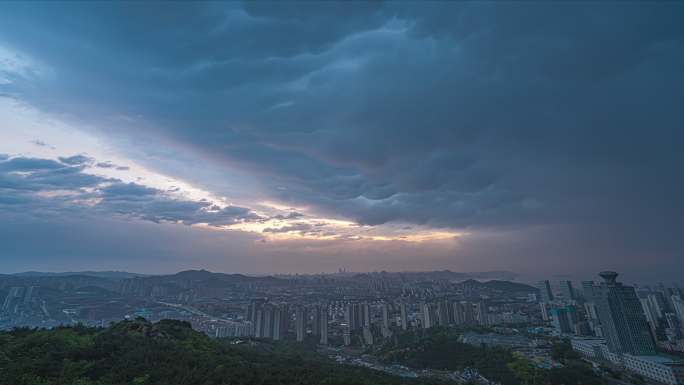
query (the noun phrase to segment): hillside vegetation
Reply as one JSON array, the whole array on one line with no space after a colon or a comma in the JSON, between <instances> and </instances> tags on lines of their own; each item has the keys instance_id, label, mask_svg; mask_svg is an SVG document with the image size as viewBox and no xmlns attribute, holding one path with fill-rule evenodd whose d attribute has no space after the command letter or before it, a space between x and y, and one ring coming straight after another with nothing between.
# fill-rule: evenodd
<instances>
[{"instance_id":1,"label":"hillside vegetation","mask_svg":"<svg viewBox=\"0 0 684 385\"><path fill-rule=\"evenodd\" d=\"M367 369L340 365L325 360L275 352L266 352L211 339L193 330L187 322L168 320L152 323L140 319L118 323L106 329L79 327L67 327L50 330L17 329L13 331L0 333L0 385L109 385L132 384L185 385L242 385L255 384L272 385L285 384L318 385L333 384L346 385L417 384L422 383L387 375Z\"/></svg>"}]
</instances>

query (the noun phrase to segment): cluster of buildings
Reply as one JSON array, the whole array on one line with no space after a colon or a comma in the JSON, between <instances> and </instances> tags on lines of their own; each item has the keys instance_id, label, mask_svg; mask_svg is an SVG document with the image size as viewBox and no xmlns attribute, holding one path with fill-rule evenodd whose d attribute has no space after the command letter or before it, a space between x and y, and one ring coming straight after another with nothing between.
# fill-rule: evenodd
<instances>
[{"instance_id":1,"label":"cluster of buildings","mask_svg":"<svg viewBox=\"0 0 684 385\"><path fill-rule=\"evenodd\" d=\"M429 301L410 301L403 297L390 299L386 298L371 300L339 300L323 303L306 304L272 303L265 299L253 300L248 304L242 321L243 328L222 329L216 337L233 336L251 336L276 340L291 339L301 342L307 339L313 339L318 343L325 345L332 339L346 346L353 345L371 346L378 342L391 337L397 332L412 329L430 329L436 327L465 326L489 326L510 321L520 321L514 312L491 312L495 307L488 306L485 301L452 300L443 298Z\"/></svg>"},{"instance_id":2,"label":"cluster of buildings","mask_svg":"<svg viewBox=\"0 0 684 385\"><path fill-rule=\"evenodd\" d=\"M473 302L465 301L459 301L451 302L447 300L442 300L435 303L421 303L422 325L423 328L428 329L437 326L444 327L452 325L466 325L471 326L475 325L486 326L491 324L489 309L484 301Z\"/></svg>"},{"instance_id":3,"label":"cluster of buildings","mask_svg":"<svg viewBox=\"0 0 684 385\"><path fill-rule=\"evenodd\" d=\"M276 340L283 340L292 330L297 342L303 342L308 335L317 336L319 344L328 345L328 330L329 314L327 306L321 305L306 306L302 305L292 306L286 303L276 304L269 303L263 300L249 302L240 335L236 334L230 336L251 336ZM218 338L226 335L217 335Z\"/></svg>"},{"instance_id":4,"label":"cluster of buildings","mask_svg":"<svg viewBox=\"0 0 684 385\"><path fill-rule=\"evenodd\" d=\"M589 360L605 363L629 370L651 380L671 385L684 384L684 360L657 353L657 337L651 319L652 315L647 315L651 297L658 301L657 296L639 294L635 287L624 285L617 280L618 273L606 271L599 274L604 281L598 284L591 282L584 282L581 296L573 290L571 282L560 283L561 298L555 298L548 281L543 281L539 284L542 315L550 319L557 334L571 337L572 348ZM671 299L676 302L680 295L672 290ZM660 305L663 316L667 311L664 301Z\"/></svg>"},{"instance_id":5,"label":"cluster of buildings","mask_svg":"<svg viewBox=\"0 0 684 385\"><path fill-rule=\"evenodd\" d=\"M6 315L16 315L28 310L30 304L31 304L34 287L32 286L26 287L16 286L14 287L10 287L9 292L5 298L0 312Z\"/></svg>"},{"instance_id":6,"label":"cluster of buildings","mask_svg":"<svg viewBox=\"0 0 684 385\"><path fill-rule=\"evenodd\" d=\"M402 331L450 327L477 327L480 334L467 334L463 343L505 345L536 359L548 360L548 348L533 340L504 336L495 329L532 330L571 338L573 348L588 359L622 367L651 379L668 384L684 384L683 363L657 351L684 351L684 294L680 288L626 286L617 281L617 273L601 272L602 282L584 281L577 290L571 281L561 281L553 285L548 281L540 281L536 288L515 282L462 280L460 275L448 271L419 273L348 273L275 277L250 277L189 270L173 275L114 280L80 276L52 277L0 277L0 328L28 325L43 327L79 323L101 327L126 317L142 317L152 320L170 318L186 320L196 329L214 337L251 337L335 346L373 346L393 338Z\"/></svg>"}]
</instances>

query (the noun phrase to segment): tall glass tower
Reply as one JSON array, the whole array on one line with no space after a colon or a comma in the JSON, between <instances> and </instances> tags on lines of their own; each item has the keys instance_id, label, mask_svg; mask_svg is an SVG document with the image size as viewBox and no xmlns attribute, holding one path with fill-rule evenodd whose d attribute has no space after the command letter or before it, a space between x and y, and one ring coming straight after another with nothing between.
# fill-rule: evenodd
<instances>
[{"instance_id":1,"label":"tall glass tower","mask_svg":"<svg viewBox=\"0 0 684 385\"><path fill-rule=\"evenodd\" d=\"M604 280L594 293L598 314L606 341L610 350L615 353L626 353L634 355L656 355L655 345L651 335L649 327L640 302L633 287L624 285L616 281L618 274L614 272L606 271L599 274Z\"/></svg>"}]
</instances>

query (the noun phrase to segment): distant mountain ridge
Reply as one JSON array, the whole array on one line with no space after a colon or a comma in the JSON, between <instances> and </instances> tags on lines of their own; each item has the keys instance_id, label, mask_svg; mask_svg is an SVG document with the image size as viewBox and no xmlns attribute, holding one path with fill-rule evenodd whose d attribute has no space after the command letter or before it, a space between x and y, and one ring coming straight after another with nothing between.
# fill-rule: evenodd
<instances>
[{"instance_id":1,"label":"distant mountain ridge","mask_svg":"<svg viewBox=\"0 0 684 385\"><path fill-rule=\"evenodd\" d=\"M204 270L186 270L175 274L137 277L121 280L120 284L122 294L146 297L160 295L176 295L190 292L200 295L219 298L227 294L232 290L245 285L272 285L283 284L284 280L270 276L262 277L255 277L238 274L215 273Z\"/></svg>"},{"instance_id":2,"label":"distant mountain ridge","mask_svg":"<svg viewBox=\"0 0 684 385\"><path fill-rule=\"evenodd\" d=\"M119 280L137 277L144 277L149 275L147 275L122 271L89 271L67 272L48 272L28 271L12 274L8 274L9 276L22 277L55 277L78 276L85 276L108 279Z\"/></svg>"},{"instance_id":3,"label":"distant mountain ridge","mask_svg":"<svg viewBox=\"0 0 684 385\"><path fill-rule=\"evenodd\" d=\"M505 292L524 292L533 293L539 291L536 287L521 283L508 281L504 280L492 280L484 282L479 281L474 279L471 279L461 282L461 284L473 286L478 286L485 287L489 289L494 290Z\"/></svg>"},{"instance_id":4,"label":"distant mountain ridge","mask_svg":"<svg viewBox=\"0 0 684 385\"><path fill-rule=\"evenodd\" d=\"M449 270L437 270L433 271L401 271L391 272L387 271L373 272L341 273L332 274L347 276L355 278L392 277L403 277L407 279L418 280L430 280L434 279L455 281L471 279L494 279L510 281L515 280L518 276L518 274L508 271L463 272L457 272Z\"/></svg>"}]
</instances>

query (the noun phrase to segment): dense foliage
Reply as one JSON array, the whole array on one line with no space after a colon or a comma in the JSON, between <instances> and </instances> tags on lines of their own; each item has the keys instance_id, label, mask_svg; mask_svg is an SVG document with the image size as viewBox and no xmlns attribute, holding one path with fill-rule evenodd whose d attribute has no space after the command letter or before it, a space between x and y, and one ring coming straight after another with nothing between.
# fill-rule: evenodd
<instances>
[{"instance_id":1,"label":"dense foliage","mask_svg":"<svg viewBox=\"0 0 684 385\"><path fill-rule=\"evenodd\" d=\"M410 367L455 370L461 370L467 367L476 368L484 377L508 385L599 385L603 383L587 364L577 359L577 354L572 350L568 341L561 341L552 345L552 355L564 363L563 368L541 369L534 365L528 360L517 355L509 349L498 347L475 346L458 342L459 335L452 330L437 329L427 333L413 332L406 333L398 337L399 343L394 346L386 347L377 353L382 361L400 363Z\"/></svg>"},{"instance_id":2,"label":"dense foliage","mask_svg":"<svg viewBox=\"0 0 684 385\"><path fill-rule=\"evenodd\" d=\"M380 352L380 358L386 362L395 362L416 368L422 368L454 370L461 370L467 367L477 368L480 373L489 379L506 384L514 385L519 383L514 372L506 365L514 360L513 353L507 349L478 347L458 342L458 336L444 331L430 334L419 339L412 338L414 342Z\"/></svg>"},{"instance_id":3,"label":"dense foliage","mask_svg":"<svg viewBox=\"0 0 684 385\"><path fill-rule=\"evenodd\" d=\"M553 343L551 349L551 355L553 359L562 362L579 359L580 355L575 351L572 348L570 341L566 339L562 339Z\"/></svg>"},{"instance_id":4,"label":"dense foliage","mask_svg":"<svg viewBox=\"0 0 684 385\"><path fill-rule=\"evenodd\" d=\"M339 365L322 359L314 359L309 356L264 351L213 340L195 331L185 322L167 320L153 324L140 319L116 324L106 329L75 327L40 330L18 329L0 334L0 385L95 385L150 384L168 385L257 384L271 385L284 384L342 384L402 384L414 382L363 368Z\"/></svg>"}]
</instances>

